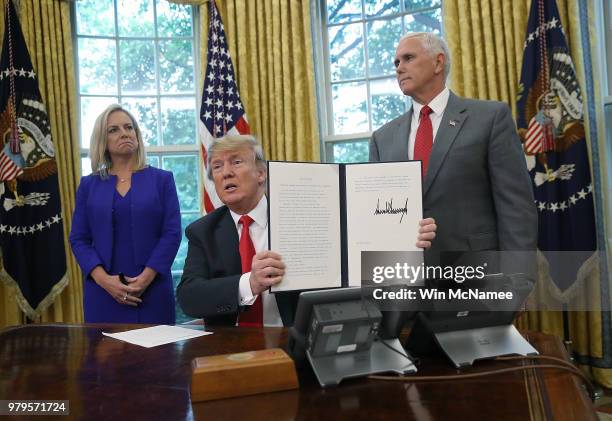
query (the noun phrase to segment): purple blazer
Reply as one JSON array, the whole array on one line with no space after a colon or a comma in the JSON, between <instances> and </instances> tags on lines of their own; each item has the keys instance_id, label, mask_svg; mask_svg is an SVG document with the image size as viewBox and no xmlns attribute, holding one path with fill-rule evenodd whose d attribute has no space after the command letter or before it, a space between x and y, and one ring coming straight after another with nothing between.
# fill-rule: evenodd
<instances>
[{"instance_id":1,"label":"purple blazer","mask_svg":"<svg viewBox=\"0 0 612 421\"><path fill-rule=\"evenodd\" d=\"M131 181L131 225L135 263L139 266L150 267L158 272L158 276L149 287L162 288L154 284L167 283L163 288L169 299L174 302L170 269L179 247L181 239L181 227L179 203L172 173L152 167L133 173ZM70 239L72 250L83 272L85 279L85 305L89 299L108 300L108 311L123 313L128 307L117 303L91 279L90 273L99 264L108 272L111 268L113 252L113 198L117 181L116 175L103 180L97 175L92 174L82 178L77 192ZM147 322L140 317L137 321L130 317L117 320L110 316L107 321ZM87 322L88 308L85 312Z\"/></svg>"}]
</instances>

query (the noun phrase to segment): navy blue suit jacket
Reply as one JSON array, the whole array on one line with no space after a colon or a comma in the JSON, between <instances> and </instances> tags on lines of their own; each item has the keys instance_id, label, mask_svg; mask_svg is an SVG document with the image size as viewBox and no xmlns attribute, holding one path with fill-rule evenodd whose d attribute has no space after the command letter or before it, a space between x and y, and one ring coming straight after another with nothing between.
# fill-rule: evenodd
<instances>
[{"instance_id":1,"label":"navy blue suit jacket","mask_svg":"<svg viewBox=\"0 0 612 421\"><path fill-rule=\"evenodd\" d=\"M226 206L222 206L211 213L190 224L186 229L186 236L189 240L188 251L181 282L177 288L177 299L184 312L193 317L204 317L207 324L235 325L238 313L243 309L239 306L239 281L242 274L238 234L229 210ZM292 325L299 292L274 293L282 321L285 326Z\"/></svg>"}]
</instances>

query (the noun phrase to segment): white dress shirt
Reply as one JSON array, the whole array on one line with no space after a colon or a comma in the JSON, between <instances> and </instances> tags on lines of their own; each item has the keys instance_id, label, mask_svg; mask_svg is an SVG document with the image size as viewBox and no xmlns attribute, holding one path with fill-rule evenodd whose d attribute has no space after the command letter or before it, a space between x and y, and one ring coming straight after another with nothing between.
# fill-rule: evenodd
<instances>
[{"instance_id":1,"label":"white dress shirt","mask_svg":"<svg viewBox=\"0 0 612 421\"><path fill-rule=\"evenodd\" d=\"M268 250L268 221L267 208L268 204L266 196L264 194L256 207L248 214L253 220L249 228L249 233L251 237L256 253L266 250ZM275 298L266 290L262 293L263 315L263 322L264 326L283 326ZM253 296L249 280L251 272L247 272L242 275L239 282L239 301L241 306L251 305L255 302L257 295ZM241 215L229 210L237 230L239 238L241 237L242 225L239 221Z\"/></svg>"},{"instance_id":2,"label":"white dress shirt","mask_svg":"<svg viewBox=\"0 0 612 421\"><path fill-rule=\"evenodd\" d=\"M450 93L448 88L446 87L428 104L420 104L413 100L413 111L411 123L411 127L409 137L408 155L410 160L414 159L414 149L416 134L419 124L421 110L424 105L428 105L432 110L432 113L428 114L431 120L433 132L433 139L434 141L441 122L442 116L447 105Z\"/></svg>"}]
</instances>

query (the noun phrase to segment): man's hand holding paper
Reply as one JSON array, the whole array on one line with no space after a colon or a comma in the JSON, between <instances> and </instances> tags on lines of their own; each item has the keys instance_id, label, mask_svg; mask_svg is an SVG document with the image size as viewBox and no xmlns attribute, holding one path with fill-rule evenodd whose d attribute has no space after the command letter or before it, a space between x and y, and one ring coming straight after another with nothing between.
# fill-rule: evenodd
<instances>
[{"instance_id":1,"label":"man's hand holding paper","mask_svg":"<svg viewBox=\"0 0 612 421\"><path fill-rule=\"evenodd\" d=\"M419 228L417 240L416 245L418 248L422 248L426 249L431 247L431 242L435 239L437 227L434 218L427 218L419 221Z\"/></svg>"},{"instance_id":2,"label":"man's hand holding paper","mask_svg":"<svg viewBox=\"0 0 612 421\"><path fill-rule=\"evenodd\" d=\"M249 279L251 288L253 295L257 295L272 286L280 283L285 272L285 265L280 254L269 250L257 253L253 258L250 279Z\"/></svg>"}]
</instances>

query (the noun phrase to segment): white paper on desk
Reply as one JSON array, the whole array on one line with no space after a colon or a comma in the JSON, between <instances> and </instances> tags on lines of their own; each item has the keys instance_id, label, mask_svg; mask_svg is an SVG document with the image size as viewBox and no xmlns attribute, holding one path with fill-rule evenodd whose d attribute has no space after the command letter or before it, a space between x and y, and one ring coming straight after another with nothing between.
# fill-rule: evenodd
<instances>
[{"instance_id":1,"label":"white paper on desk","mask_svg":"<svg viewBox=\"0 0 612 421\"><path fill-rule=\"evenodd\" d=\"M110 333L102 332L103 335L148 348L156 346L211 334L212 332L199 331L175 326L163 325L137 329L116 333Z\"/></svg>"}]
</instances>

